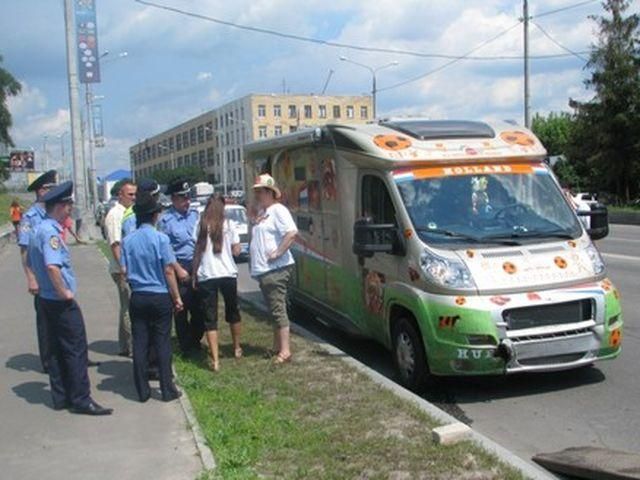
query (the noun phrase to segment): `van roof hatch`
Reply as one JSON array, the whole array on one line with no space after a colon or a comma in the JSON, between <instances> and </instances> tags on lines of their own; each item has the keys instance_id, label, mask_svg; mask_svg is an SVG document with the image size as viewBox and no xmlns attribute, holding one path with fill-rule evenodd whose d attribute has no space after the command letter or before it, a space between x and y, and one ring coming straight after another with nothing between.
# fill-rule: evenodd
<instances>
[{"instance_id":1,"label":"van roof hatch","mask_svg":"<svg viewBox=\"0 0 640 480\"><path fill-rule=\"evenodd\" d=\"M412 119L414 120L394 120L384 121L379 124L393 129L420 140L456 139L477 138L495 138L495 132L490 126L483 122L446 120L447 121L423 120Z\"/></svg>"}]
</instances>

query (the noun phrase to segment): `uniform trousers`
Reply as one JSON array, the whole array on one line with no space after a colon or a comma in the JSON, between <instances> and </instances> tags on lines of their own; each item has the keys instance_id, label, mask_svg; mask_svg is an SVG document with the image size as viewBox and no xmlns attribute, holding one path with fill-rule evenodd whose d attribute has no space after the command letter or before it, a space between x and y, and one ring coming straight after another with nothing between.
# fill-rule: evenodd
<instances>
[{"instance_id":1,"label":"uniform trousers","mask_svg":"<svg viewBox=\"0 0 640 480\"><path fill-rule=\"evenodd\" d=\"M196 292L193 289L191 281L179 283L179 292L185 308L180 312L175 313L174 317L176 334L182 352L187 353L192 350L196 350L200 349L200 342L205 330L204 324L205 318L203 309Z\"/></svg>"},{"instance_id":2,"label":"uniform trousers","mask_svg":"<svg viewBox=\"0 0 640 480\"><path fill-rule=\"evenodd\" d=\"M90 403L90 384L87 370L88 362L88 350L85 326L81 310L75 300L62 301L45 299L40 297L38 301L40 309L48 328L48 340L50 348L49 367L49 376L54 407L60 407L69 406L79 408L87 407Z\"/></svg>"},{"instance_id":3,"label":"uniform trousers","mask_svg":"<svg viewBox=\"0 0 640 480\"><path fill-rule=\"evenodd\" d=\"M36 314L36 326L38 346L40 360L44 372L48 374L49 364L49 358L51 353L49 343L47 328L47 323L41 308L38 295L34 295L34 307Z\"/></svg>"},{"instance_id":4,"label":"uniform trousers","mask_svg":"<svg viewBox=\"0 0 640 480\"><path fill-rule=\"evenodd\" d=\"M138 395L141 401L146 401L150 395L150 389L148 379L149 357L149 345L152 344L157 356L157 361L160 385L163 399L168 400L175 396L176 389L173 383L171 367L172 357L170 333L171 335L171 320L173 304L169 294L165 293L137 292L133 291L130 301L130 312L132 331L134 381Z\"/></svg>"}]
</instances>

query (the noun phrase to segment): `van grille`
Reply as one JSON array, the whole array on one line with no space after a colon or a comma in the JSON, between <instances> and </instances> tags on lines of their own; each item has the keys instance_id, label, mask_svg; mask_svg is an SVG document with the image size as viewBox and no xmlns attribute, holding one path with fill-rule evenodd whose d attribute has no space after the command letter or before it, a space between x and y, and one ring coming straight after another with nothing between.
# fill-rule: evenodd
<instances>
[{"instance_id":1,"label":"van grille","mask_svg":"<svg viewBox=\"0 0 640 480\"><path fill-rule=\"evenodd\" d=\"M582 300L545 305L509 309L503 310L503 317L509 330L516 330L554 325L576 323L593 319L593 302L589 299L582 299Z\"/></svg>"}]
</instances>

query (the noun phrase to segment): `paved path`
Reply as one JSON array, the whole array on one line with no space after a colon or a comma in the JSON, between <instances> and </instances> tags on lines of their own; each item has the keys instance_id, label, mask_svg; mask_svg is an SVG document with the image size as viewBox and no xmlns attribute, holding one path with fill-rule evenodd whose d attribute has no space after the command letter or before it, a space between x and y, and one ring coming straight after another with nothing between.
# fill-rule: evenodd
<instances>
[{"instance_id":1,"label":"paved path","mask_svg":"<svg viewBox=\"0 0 640 480\"><path fill-rule=\"evenodd\" d=\"M31 298L27 295L16 246L0 248L0 300L3 307L0 311L0 354L2 358L0 365L0 477L10 479L118 480L133 479L194 479L202 468L195 445L179 402L165 403L153 399L144 405L136 401L130 361L117 356L117 298L115 289L107 273L105 260L94 246L73 247L72 256L79 281L78 301L85 316L91 359L102 362L99 367L90 369L93 396L99 403L116 409L111 417L88 417L53 411L49 390L48 377L40 373L35 334L35 321Z\"/></svg>"}]
</instances>

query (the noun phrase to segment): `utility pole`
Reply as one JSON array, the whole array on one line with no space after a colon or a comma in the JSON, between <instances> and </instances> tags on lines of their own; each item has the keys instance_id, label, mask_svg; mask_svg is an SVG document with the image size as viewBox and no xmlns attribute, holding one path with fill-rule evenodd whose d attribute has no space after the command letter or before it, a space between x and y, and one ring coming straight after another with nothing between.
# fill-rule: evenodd
<instances>
[{"instance_id":1,"label":"utility pole","mask_svg":"<svg viewBox=\"0 0 640 480\"><path fill-rule=\"evenodd\" d=\"M376 100L377 94L377 83L376 74L375 70L372 70L372 100L373 104L372 106L373 114L373 118L374 122L376 121L377 117L377 104Z\"/></svg>"},{"instance_id":2,"label":"utility pole","mask_svg":"<svg viewBox=\"0 0 640 480\"><path fill-rule=\"evenodd\" d=\"M523 0L523 11L524 45L524 119L525 127L530 128L531 123L530 110L530 91L529 52L529 22L530 18L529 13L528 0Z\"/></svg>"},{"instance_id":3,"label":"utility pole","mask_svg":"<svg viewBox=\"0 0 640 480\"><path fill-rule=\"evenodd\" d=\"M93 119L93 94L90 83L86 83L86 111L87 121L88 143L89 167L88 171L89 179L89 192L91 200L91 204L93 211L95 211L96 199L95 156L94 148L95 142Z\"/></svg>"},{"instance_id":4,"label":"utility pole","mask_svg":"<svg viewBox=\"0 0 640 480\"><path fill-rule=\"evenodd\" d=\"M68 79L70 108L71 128L72 148L75 198L75 202L82 218L86 215L85 176L82 166L84 162L82 139L79 93L79 84L77 59L75 49L74 20L74 13L72 0L64 0L66 44Z\"/></svg>"}]
</instances>

